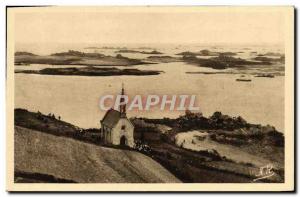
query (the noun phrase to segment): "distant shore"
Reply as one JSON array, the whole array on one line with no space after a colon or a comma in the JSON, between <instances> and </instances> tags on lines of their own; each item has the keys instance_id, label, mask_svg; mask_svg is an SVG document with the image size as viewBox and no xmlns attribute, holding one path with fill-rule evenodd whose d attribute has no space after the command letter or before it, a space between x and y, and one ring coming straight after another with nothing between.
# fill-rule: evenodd
<instances>
[{"instance_id":1,"label":"distant shore","mask_svg":"<svg viewBox=\"0 0 300 197\"><path fill-rule=\"evenodd\" d=\"M69 76L73 75L80 76L109 76L130 75L140 76L151 75L158 75L162 72L160 71L147 70L131 69L120 69L112 67L105 68L101 68L93 66L86 66L88 67L83 67L77 68L79 67L63 68L47 68L40 70L16 70L15 73L35 74L46 75L69 75Z\"/></svg>"}]
</instances>

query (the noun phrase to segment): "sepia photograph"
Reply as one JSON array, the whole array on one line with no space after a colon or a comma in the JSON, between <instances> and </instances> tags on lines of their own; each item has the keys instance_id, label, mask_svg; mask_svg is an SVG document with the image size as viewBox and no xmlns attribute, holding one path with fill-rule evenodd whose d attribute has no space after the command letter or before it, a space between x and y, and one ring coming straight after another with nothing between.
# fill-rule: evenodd
<instances>
[{"instance_id":1,"label":"sepia photograph","mask_svg":"<svg viewBox=\"0 0 300 197\"><path fill-rule=\"evenodd\" d=\"M6 69L7 101L7 190L15 191L294 191L294 6L241 7L237 6L175 6L103 7L99 6L85 7L46 6L42 7L7 7L7 64Z\"/></svg>"}]
</instances>

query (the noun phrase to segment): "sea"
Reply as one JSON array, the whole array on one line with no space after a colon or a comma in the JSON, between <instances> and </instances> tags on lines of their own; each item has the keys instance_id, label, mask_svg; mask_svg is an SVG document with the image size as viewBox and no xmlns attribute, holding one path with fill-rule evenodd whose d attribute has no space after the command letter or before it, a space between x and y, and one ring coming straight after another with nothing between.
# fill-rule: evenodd
<instances>
[{"instance_id":1,"label":"sea","mask_svg":"<svg viewBox=\"0 0 300 197\"><path fill-rule=\"evenodd\" d=\"M284 64L278 64L270 68L254 66L242 71L233 69L218 70L180 62L172 62L168 63L148 64L125 67L143 70L156 70L163 71L160 75L140 76L63 76L15 73L15 108L22 108L35 112L39 111L45 114L52 113L64 120L82 128L100 128L100 121L106 112L99 108L100 97L108 94L113 95L119 94L123 82L126 94L132 97L136 95L179 95L183 94L196 95L197 104L200 108L199 112L208 117L217 111L234 117L241 116L250 123L274 126L279 132L284 132L284 87L285 81ZM43 55L71 50L100 53L115 56L117 51L124 48L141 51L149 51L156 50L163 53L163 56L179 57L177 53L185 51L197 52L204 49L220 52L233 52L237 54L235 57L251 60L259 54L264 54L270 52L284 54L284 47L276 45L257 45L245 44L241 45L221 44L105 44L94 43L82 44L68 44L40 43L38 44L17 44L14 51L25 51ZM185 111L176 111L153 109L147 111L127 111L127 117L162 118L166 117L173 118L184 115ZM29 66L15 66L15 69L35 70L58 67L82 67L78 65L51 65L33 64ZM135 53L120 53L128 58L144 59L154 55ZM254 73L259 72L263 73L275 70L280 73L273 78L263 77L255 77ZM251 82L235 81L242 76L251 79Z\"/></svg>"}]
</instances>

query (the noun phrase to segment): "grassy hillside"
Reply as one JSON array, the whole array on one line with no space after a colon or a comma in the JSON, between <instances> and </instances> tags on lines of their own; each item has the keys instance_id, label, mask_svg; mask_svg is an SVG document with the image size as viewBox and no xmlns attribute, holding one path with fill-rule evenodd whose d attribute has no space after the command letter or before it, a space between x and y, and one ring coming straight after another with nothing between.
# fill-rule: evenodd
<instances>
[{"instance_id":1,"label":"grassy hillside","mask_svg":"<svg viewBox=\"0 0 300 197\"><path fill-rule=\"evenodd\" d=\"M149 157L135 151L123 150L102 147L72 139L48 134L30 129L17 126L15 128L15 182L67 182L90 183L127 183L139 182L141 183L178 182L180 181L176 178L160 165Z\"/></svg>"},{"instance_id":2,"label":"grassy hillside","mask_svg":"<svg viewBox=\"0 0 300 197\"><path fill-rule=\"evenodd\" d=\"M39 112L35 113L24 109L15 109L15 113L14 120L15 125L18 126L31 129L58 136L62 136L80 140L81 141L87 142L95 144L100 144L101 140L100 139L100 129L82 129L78 127L64 121L60 120L60 116L56 117L52 114L45 115Z\"/></svg>"}]
</instances>

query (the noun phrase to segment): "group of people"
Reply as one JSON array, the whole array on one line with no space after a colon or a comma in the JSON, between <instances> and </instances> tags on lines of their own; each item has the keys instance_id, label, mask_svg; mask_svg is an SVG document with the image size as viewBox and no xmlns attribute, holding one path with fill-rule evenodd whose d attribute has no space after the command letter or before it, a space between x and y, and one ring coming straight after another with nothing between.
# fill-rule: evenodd
<instances>
[{"instance_id":1,"label":"group of people","mask_svg":"<svg viewBox=\"0 0 300 197\"><path fill-rule=\"evenodd\" d=\"M46 116L54 119L56 119L55 115L50 113ZM39 111L37 113L39 118L40 117L43 115L40 111ZM58 116L58 120L61 120L61 116Z\"/></svg>"},{"instance_id":2,"label":"group of people","mask_svg":"<svg viewBox=\"0 0 300 197\"><path fill-rule=\"evenodd\" d=\"M142 143L142 141L138 140L135 142L134 149L135 149L141 152L150 153L151 151L151 149L149 145Z\"/></svg>"}]
</instances>

